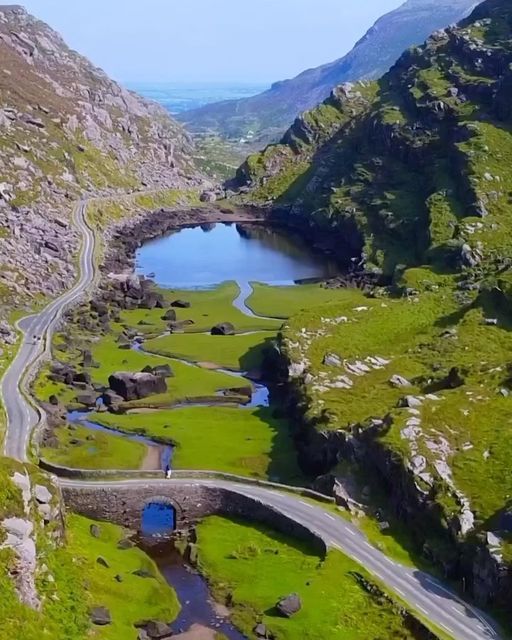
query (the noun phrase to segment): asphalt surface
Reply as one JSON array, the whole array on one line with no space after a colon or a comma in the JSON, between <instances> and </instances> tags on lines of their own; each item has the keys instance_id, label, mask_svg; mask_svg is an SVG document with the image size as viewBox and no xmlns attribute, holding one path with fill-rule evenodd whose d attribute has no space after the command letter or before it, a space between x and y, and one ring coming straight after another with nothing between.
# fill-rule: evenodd
<instances>
[{"instance_id":1,"label":"asphalt surface","mask_svg":"<svg viewBox=\"0 0 512 640\"><path fill-rule=\"evenodd\" d=\"M418 570L398 564L369 543L359 529L325 509L293 495L262 487L217 480L195 480L175 479L171 480L135 480L100 482L101 488L135 486L155 487L155 495L160 495L171 486L208 486L223 487L231 491L254 498L271 506L320 535L328 547L339 550L359 563L405 603L441 629L448 635L458 640L486 640L501 638L499 632L481 612L465 603L433 577ZM59 479L61 487L79 488L97 486L99 483Z\"/></svg>"},{"instance_id":2,"label":"asphalt surface","mask_svg":"<svg viewBox=\"0 0 512 640\"><path fill-rule=\"evenodd\" d=\"M251 497L266 503L320 535L328 546L341 551L358 562L390 589L402 600L449 635L458 640L488 640L501 637L499 632L483 614L462 601L432 576L396 563L370 544L358 529L326 510L293 495L266 488L214 480L189 481L183 480L129 480L114 482L101 482L102 487L114 487L132 485L154 486L157 493L160 486L169 489L169 484L217 486ZM23 333L23 340L17 355L1 381L1 393L7 414L7 428L4 451L6 456L23 462L27 461L31 434L40 421L40 415L27 400L26 381L36 369L41 359L50 353L52 335L65 309L78 300L95 280L94 254L94 235L85 218L87 204L84 200L76 206L75 217L76 225L84 237L80 259L80 278L73 288L51 303L42 312L19 321L18 326ZM97 483L59 479L60 485L77 488L97 485Z\"/></svg>"},{"instance_id":3,"label":"asphalt surface","mask_svg":"<svg viewBox=\"0 0 512 640\"><path fill-rule=\"evenodd\" d=\"M85 214L87 205L85 201L78 203L74 213L76 226L82 234L83 239L80 260L80 277L75 286L60 297L51 302L44 310L35 315L24 318L17 324L23 335L22 343L16 356L1 381L1 393L7 415L7 429L4 448L5 456L21 461L27 461L27 457L31 434L40 421L40 415L26 399L25 381L36 368L41 358L50 353L52 334L67 306L77 301L93 281L95 276L94 259L94 234L86 223Z\"/></svg>"}]
</instances>

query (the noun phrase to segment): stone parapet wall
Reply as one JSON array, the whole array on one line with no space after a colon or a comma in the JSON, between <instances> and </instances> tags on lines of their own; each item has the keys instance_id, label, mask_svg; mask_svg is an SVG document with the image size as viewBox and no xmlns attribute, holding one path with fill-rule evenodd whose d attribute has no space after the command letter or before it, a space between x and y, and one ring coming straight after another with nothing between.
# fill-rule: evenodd
<instances>
[{"instance_id":1,"label":"stone parapet wall","mask_svg":"<svg viewBox=\"0 0 512 640\"><path fill-rule=\"evenodd\" d=\"M62 490L64 501L67 509L96 520L108 521L133 530L139 530L141 526L141 517L145 506L152 503L172 504L176 512L176 529L184 529L195 525L206 516L221 515L239 518L253 522L264 524L284 534L311 543L322 555L326 554L327 547L325 541L305 525L279 512L272 507L256 499L225 488L192 484L188 485L169 482L167 486L163 483L157 486L133 484L113 487L91 486L74 487L64 486Z\"/></svg>"}]
</instances>

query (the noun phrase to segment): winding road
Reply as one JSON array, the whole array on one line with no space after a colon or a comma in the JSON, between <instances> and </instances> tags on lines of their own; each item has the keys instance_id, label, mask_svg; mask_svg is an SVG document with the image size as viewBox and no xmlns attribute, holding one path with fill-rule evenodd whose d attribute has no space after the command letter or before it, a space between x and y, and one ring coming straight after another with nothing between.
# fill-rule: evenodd
<instances>
[{"instance_id":1,"label":"winding road","mask_svg":"<svg viewBox=\"0 0 512 640\"><path fill-rule=\"evenodd\" d=\"M82 248L80 253L79 280L71 289L53 301L40 313L21 319L17 325L22 333L22 341L17 354L1 381L1 394L7 416L7 427L4 446L5 456L26 462L32 431L39 423L42 416L28 400L27 382L43 358L50 355L52 335L64 311L71 305L77 302L86 291L94 283L96 273L94 257L95 241L94 234L86 219L87 201L80 201L75 208L74 215L75 225L82 235Z\"/></svg>"},{"instance_id":2,"label":"winding road","mask_svg":"<svg viewBox=\"0 0 512 640\"><path fill-rule=\"evenodd\" d=\"M320 535L328 547L340 550L361 564L409 606L436 625L448 635L459 640L488 640L501 637L496 627L482 613L460 599L433 577L414 569L398 564L369 543L360 530L327 510L288 493L269 488L218 480L157 480L140 479L101 483L104 487L148 486L156 491L163 485L168 489L170 483L223 487L266 503ZM31 434L42 418L28 399L27 382L43 358L50 353L52 335L65 309L83 296L95 281L96 273L94 257L95 236L86 219L87 201L81 201L75 208L75 223L83 237L80 259L80 278L71 290L52 302L40 313L25 318L17 324L24 337L17 355L2 379L1 392L7 415L7 428L4 452L6 456L23 462L27 461ZM74 488L87 487L91 482L59 479L61 486Z\"/></svg>"}]
</instances>

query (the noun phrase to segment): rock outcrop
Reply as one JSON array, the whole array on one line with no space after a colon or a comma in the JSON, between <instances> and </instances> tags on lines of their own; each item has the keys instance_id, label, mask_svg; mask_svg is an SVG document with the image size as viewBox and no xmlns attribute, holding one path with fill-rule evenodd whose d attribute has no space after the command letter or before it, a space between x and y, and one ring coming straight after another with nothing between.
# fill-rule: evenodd
<instances>
[{"instance_id":1,"label":"rock outcrop","mask_svg":"<svg viewBox=\"0 0 512 640\"><path fill-rule=\"evenodd\" d=\"M17 5L5 5L0 7L0 167L0 289L9 304L20 304L38 294L52 297L69 287L76 277L74 256L78 247L78 238L71 221L72 202L84 194L110 194L136 192L140 190L189 187L200 183L190 157L192 146L188 136L163 108L121 87L82 56L70 49L55 31Z\"/></svg>"}]
</instances>

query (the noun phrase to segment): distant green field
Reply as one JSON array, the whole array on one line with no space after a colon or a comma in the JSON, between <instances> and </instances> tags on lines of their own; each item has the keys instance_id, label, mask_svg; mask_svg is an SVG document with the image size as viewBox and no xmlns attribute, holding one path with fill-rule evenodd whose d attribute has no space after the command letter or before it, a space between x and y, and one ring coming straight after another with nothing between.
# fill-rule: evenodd
<instances>
[{"instance_id":1,"label":"distant green field","mask_svg":"<svg viewBox=\"0 0 512 640\"><path fill-rule=\"evenodd\" d=\"M317 306L339 301L347 298L347 289L326 289L317 284L278 287L259 283L251 283L254 291L247 301L249 307L256 315L286 319L303 310L310 310ZM354 300L361 300L361 293L354 289Z\"/></svg>"}]
</instances>

